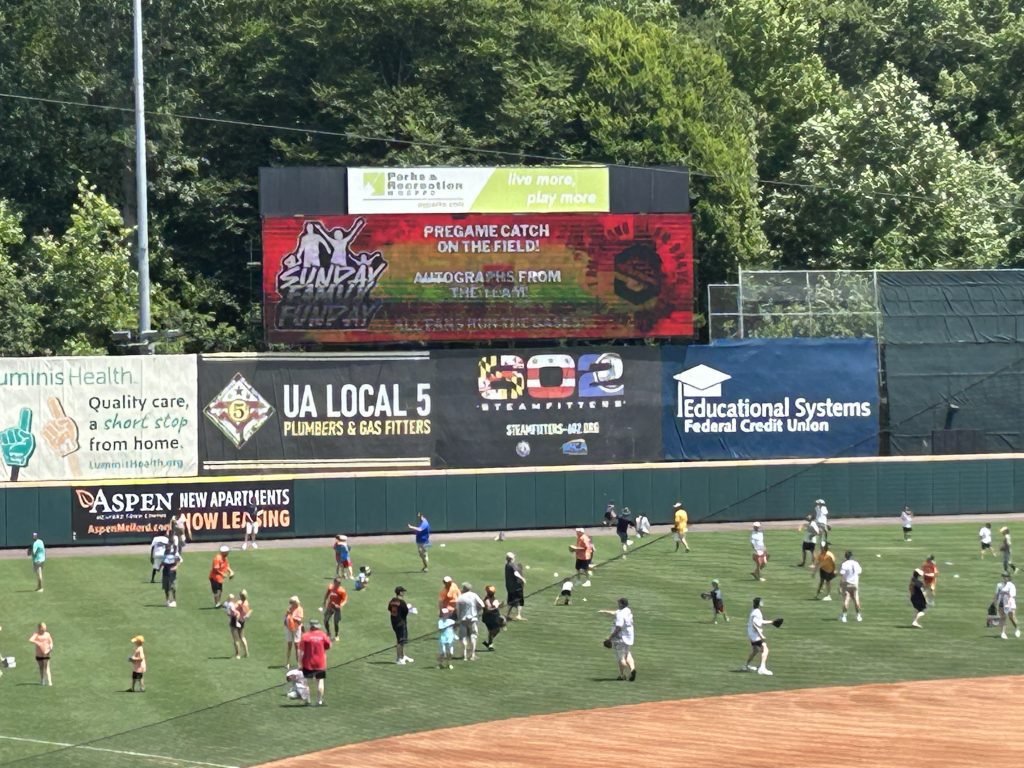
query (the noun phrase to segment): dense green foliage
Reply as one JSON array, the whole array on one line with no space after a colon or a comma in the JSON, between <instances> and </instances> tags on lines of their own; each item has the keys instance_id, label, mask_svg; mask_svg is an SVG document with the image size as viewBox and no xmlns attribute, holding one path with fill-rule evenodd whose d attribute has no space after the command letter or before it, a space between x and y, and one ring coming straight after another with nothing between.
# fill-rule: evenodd
<instances>
[{"instance_id":1,"label":"dense green foliage","mask_svg":"<svg viewBox=\"0 0 1024 768\"><path fill-rule=\"evenodd\" d=\"M259 280L245 265L260 248L255 176L260 166L280 164L533 163L543 157L634 164L684 163L692 169L701 283L734 277L737 267L990 267L1018 265L1022 238L1021 182L1024 178L1024 75L1024 11L1020 0L474 0L455 4L441 0L185 0L145 4L148 126L155 325L185 328L187 341L168 349L223 350L260 347ZM103 109L0 97L0 354L98 352L109 348L108 329L128 325L136 303L130 259L134 206L130 4L116 0L11 0L0 7L0 92L122 108ZM81 296L90 285L115 295ZM246 125L196 120L194 116L240 121Z\"/></svg>"},{"instance_id":2,"label":"dense green foliage","mask_svg":"<svg viewBox=\"0 0 1024 768\"><path fill-rule=\"evenodd\" d=\"M597 568L591 588L576 587L571 606L552 606L572 559L566 548L573 536L512 540L527 577L526 620L498 637L495 651L451 671L436 668L436 601L442 575L502 589L502 568L509 541L435 539L430 574L421 574L413 543L367 545L354 540L353 561L375 568L369 590L349 594L338 646L330 651L325 708L310 710L290 705L284 695L282 619L289 595L298 594L309 618L315 617L335 561L328 545L312 549L271 548L231 553L236 576L227 589L247 588L254 612L246 628L252 658L234 661L225 614L212 608L207 576L211 553L185 550L176 609L164 608L160 584L148 584L149 568L144 545L133 555L49 558L45 593L37 594L27 558L0 560L2 652L17 656L18 666L0 678L0 735L167 756L162 760L0 739L0 760L32 768L118 768L207 763L250 766L270 758L396 734L539 713L713 695L876 682L1021 673L1021 640L997 641L998 630L985 629L985 613L1001 568L998 559L978 560L977 523L937 525L919 517L911 544L903 541L898 519L886 526L858 529L836 520L833 546L853 549L862 564L863 623L839 623L840 603L813 601L816 582L798 563L801 535L794 530L768 530L765 539L772 557L764 584L752 581L748 531L690 532L691 553L675 553L667 535ZM636 617L637 682L617 684L614 654L600 646L612 620L596 610L613 607L618 596L628 596ZM768 617L785 617L784 627L770 631L772 678L736 673L749 651L745 630L751 597L763 596ZM920 631L909 629L908 578L930 552L936 554L941 572L936 607L927 613ZM396 666L386 606L396 583L408 588L407 599L421 611L410 619L412 666ZM40 687L27 636L41 619L54 636L53 688ZM144 633L148 660L145 695L128 695L130 637ZM699 599L712 577L720 579L731 623L712 626L710 604ZM595 537L599 561L619 552L613 532Z\"/></svg>"}]
</instances>

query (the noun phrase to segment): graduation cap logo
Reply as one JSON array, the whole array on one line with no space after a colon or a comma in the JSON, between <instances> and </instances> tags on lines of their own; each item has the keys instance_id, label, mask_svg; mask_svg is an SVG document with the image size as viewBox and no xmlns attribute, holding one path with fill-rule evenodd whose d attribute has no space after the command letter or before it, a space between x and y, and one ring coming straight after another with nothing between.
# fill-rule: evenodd
<instances>
[{"instance_id":1,"label":"graduation cap logo","mask_svg":"<svg viewBox=\"0 0 1024 768\"><path fill-rule=\"evenodd\" d=\"M680 399L684 397L722 397L722 383L731 379L731 376L706 365L701 364L677 374L673 377L679 384L678 386L681 390Z\"/></svg>"}]
</instances>

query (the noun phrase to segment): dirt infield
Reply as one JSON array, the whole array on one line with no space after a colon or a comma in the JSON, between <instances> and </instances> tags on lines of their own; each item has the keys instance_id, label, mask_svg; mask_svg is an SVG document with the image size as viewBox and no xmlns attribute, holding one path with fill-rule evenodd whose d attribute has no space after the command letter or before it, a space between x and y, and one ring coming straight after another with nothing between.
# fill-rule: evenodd
<instances>
[{"instance_id":1,"label":"dirt infield","mask_svg":"<svg viewBox=\"0 0 1024 768\"><path fill-rule=\"evenodd\" d=\"M1024 765L1024 743L1007 734L1004 726L1024 722L1024 702L1020 695L1024 677L1009 676L782 691L652 703L521 718L405 735L341 747L266 764L263 768L368 768L442 764L470 768L480 767L535 768L580 763L580 749L586 753L585 763L610 768L634 768L638 765L686 765L691 768L780 768L817 763L817 756L829 755L828 761L864 768L933 764L949 768L971 768L992 759L1003 765Z\"/></svg>"}]
</instances>

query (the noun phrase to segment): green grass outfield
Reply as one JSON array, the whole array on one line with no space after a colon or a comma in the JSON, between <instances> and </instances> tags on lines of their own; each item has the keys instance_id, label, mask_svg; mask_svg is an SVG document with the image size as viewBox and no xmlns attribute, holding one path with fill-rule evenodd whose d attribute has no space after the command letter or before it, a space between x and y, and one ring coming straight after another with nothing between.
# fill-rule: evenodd
<instances>
[{"instance_id":1,"label":"green grass outfield","mask_svg":"<svg viewBox=\"0 0 1024 768\"><path fill-rule=\"evenodd\" d=\"M810 573L797 567L800 537L795 529L766 532L772 559L765 584L752 581L747 531L692 533L690 554L674 554L670 539L655 540L622 560L601 565L589 589L578 588L572 607L553 607L556 570L564 576L573 564L567 548L573 536L502 541L434 539L431 573L421 575L413 543L353 546L356 564L371 563L375 575L368 591L352 594L343 625L342 642L329 653L327 705L321 709L292 706L284 696L282 618L289 594L300 594L309 616L314 615L334 566L330 549L272 549L231 553L237 575L229 590L248 589L255 612L247 628L253 658L233 660L225 614L212 610L207 577L211 553L188 551L179 580L178 609L165 609L159 585L149 585L146 555L54 558L47 565L47 590L35 595L29 560L0 560L0 651L19 660L0 680L0 766L245 766L282 756L406 732L547 712L708 695L868 682L1020 673L1024 667L1024 640L1000 641L983 619L1001 568L997 560L978 561L977 523L933 524L920 520L912 543L903 543L899 526L835 528L836 549L852 548L863 565L864 623L839 624L839 602L816 603ZM499 638L496 651L448 672L435 668L434 608L441 575L502 587L503 552L511 545L527 565L528 592L548 588L527 598L526 617ZM617 596L628 595L636 615L638 681L618 683L613 653L600 646L611 619L595 611L613 607ZM736 672L749 650L744 627L752 596L760 594L767 600L766 615L786 618L784 628L770 631L772 678ZM399 582L422 612L409 620L411 636L432 635L409 645L413 666L394 666L386 603ZM924 618L925 630L912 630L906 587L911 572L931 552L941 565L937 606ZM47 621L55 640L52 688L40 688L28 636L39 620ZM130 681L130 636L144 633L149 666L145 695L122 693ZM710 606L698 597L713 576L721 580L732 623L710 626ZM618 553L614 533L597 536L599 562ZM101 751L14 740L10 737L90 746ZM173 757L162 762L127 752Z\"/></svg>"}]
</instances>

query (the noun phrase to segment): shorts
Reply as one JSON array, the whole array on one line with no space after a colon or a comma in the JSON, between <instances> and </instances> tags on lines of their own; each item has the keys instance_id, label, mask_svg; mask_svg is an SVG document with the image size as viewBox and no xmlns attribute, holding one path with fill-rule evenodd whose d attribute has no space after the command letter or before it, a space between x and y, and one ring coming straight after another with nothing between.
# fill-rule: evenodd
<instances>
[{"instance_id":1,"label":"shorts","mask_svg":"<svg viewBox=\"0 0 1024 768\"><path fill-rule=\"evenodd\" d=\"M835 572L828 572L819 569L820 578L822 582L831 582L835 577Z\"/></svg>"},{"instance_id":2,"label":"shorts","mask_svg":"<svg viewBox=\"0 0 1024 768\"><path fill-rule=\"evenodd\" d=\"M214 593L223 592L223 582L211 578L209 580L212 592Z\"/></svg>"},{"instance_id":3,"label":"shorts","mask_svg":"<svg viewBox=\"0 0 1024 768\"><path fill-rule=\"evenodd\" d=\"M501 616L499 611L485 611L482 616L483 623L490 633L498 633L503 627L503 623L504 619Z\"/></svg>"},{"instance_id":4,"label":"shorts","mask_svg":"<svg viewBox=\"0 0 1024 768\"><path fill-rule=\"evenodd\" d=\"M752 554L752 559L756 564L760 566L764 566L768 561L768 557L766 552Z\"/></svg>"},{"instance_id":5,"label":"shorts","mask_svg":"<svg viewBox=\"0 0 1024 768\"><path fill-rule=\"evenodd\" d=\"M750 640L750 643L753 648L762 648L764 644L763 638L758 640Z\"/></svg>"},{"instance_id":6,"label":"shorts","mask_svg":"<svg viewBox=\"0 0 1024 768\"><path fill-rule=\"evenodd\" d=\"M309 679L314 679L321 680L325 679L326 675L326 670L310 670L305 668L302 670L304 678Z\"/></svg>"},{"instance_id":7,"label":"shorts","mask_svg":"<svg viewBox=\"0 0 1024 768\"><path fill-rule=\"evenodd\" d=\"M396 643L400 645L404 644L408 642L408 632L407 623L404 621L398 624L392 624L392 628L396 639Z\"/></svg>"},{"instance_id":8,"label":"shorts","mask_svg":"<svg viewBox=\"0 0 1024 768\"><path fill-rule=\"evenodd\" d=\"M417 542L417 548L420 553L424 553L431 546L430 542L422 542L424 543Z\"/></svg>"},{"instance_id":9,"label":"shorts","mask_svg":"<svg viewBox=\"0 0 1024 768\"><path fill-rule=\"evenodd\" d=\"M562 597L571 597L573 591L569 590L561 590L560 595Z\"/></svg>"},{"instance_id":10,"label":"shorts","mask_svg":"<svg viewBox=\"0 0 1024 768\"><path fill-rule=\"evenodd\" d=\"M508 592L506 602L508 607L524 607L525 601L524 593L522 589Z\"/></svg>"},{"instance_id":11,"label":"shorts","mask_svg":"<svg viewBox=\"0 0 1024 768\"><path fill-rule=\"evenodd\" d=\"M623 531L618 533L617 531L620 542L624 544L628 541L628 531Z\"/></svg>"},{"instance_id":12,"label":"shorts","mask_svg":"<svg viewBox=\"0 0 1024 768\"><path fill-rule=\"evenodd\" d=\"M1002 606L1001 606L1004 612L1008 613L1012 612L1016 610L1016 604L1015 599L1008 599L1003 602Z\"/></svg>"},{"instance_id":13,"label":"shorts","mask_svg":"<svg viewBox=\"0 0 1024 768\"><path fill-rule=\"evenodd\" d=\"M160 570L162 566L163 555L158 556L153 556L152 561L152 565L154 570Z\"/></svg>"},{"instance_id":14,"label":"shorts","mask_svg":"<svg viewBox=\"0 0 1024 768\"><path fill-rule=\"evenodd\" d=\"M454 653L454 642L447 642L444 640L439 638L439 654L443 656L452 656Z\"/></svg>"},{"instance_id":15,"label":"shorts","mask_svg":"<svg viewBox=\"0 0 1024 768\"><path fill-rule=\"evenodd\" d=\"M240 621L234 618L229 621L229 628L238 630L239 632L244 631L245 621Z\"/></svg>"},{"instance_id":16,"label":"shorts","mask_svg":"<svg viewBox=\"0 0 1024 768\"><path fill-rule=\"evenodd\" d=\"M49 661L51 657L48 655L44 656L36 656L36 660L39 661Z\"/></svg>"},{"instance_id":17,"label":"shorts","mask_svg":"<svg viewBox=\"0 0 1024 768\"><path fill-rule=\"evenodd\" d=\"M465 619L460 621L456 625L456 631L459 638L462 639L478 636L478 623L476 619Z\"/></svg>"},{"instance_id":18,"label":"shorts","mask_svg":"<svg viewBox=\"0 0 1024 768\"><path fill-rule=\"evenodd\" d=\"M991 543L981 543L981 549L984 550L991 550L992 547Z\"/></svg>"},{"instance_id":19,"label":"shorts","mask_svg":"<svg viewBox=\"0 0 1024 768\"><path fill-rule=\"evenodd\" d=\"M858 589L858 585L854 585L846 584L844 586L844 590L848 595L852 597L856 597Z\"/></svg>"},{"instance_id":20,"label":"shorts","mask_svg":"<svg viewBox=\"0 0 1024 768\"><path fill-rule=\"evenodd\" d=\"M576 559L575 568L576 571L590 571L591 560L589 559L584 560L582 559Z\"/></svg>"},{"instance_id":21,"label":"shorts","mask_svg":"<svg viewBox=\"0 0 1024 768\"><path fill-rule=\"evenodd\" d=\"M343 568L352 568L352 561L349 559L343 559L338 561L338 564Z\"/></svg>"},{"instance_id":22,"label":"shorts","mask_svg":"<svg viewBox=\"0 0 1024 768\"><path fill-rule=\"evenodd\" d=\"M685 530L681 532L677 530L674 534L674 538L676 542L682 542L686 534Z\"/></svg>"},{"instance_id":23,"label":"shorts","mask_svg":"<svg viewBox=\"0 0 1024 768\"><path fill-rule=\"evenodd\" d=\"M302 633L302 627L297 628L294 632L286 626L285 629L285 642L291 642L297 645L301 641Z\"/></svg>"},{"instance_id":24,"label":"shorts","mask_svg":"<svg viewBox=\"0 0 1024 768\"><path fill-rule=\"evenodd\" d=\"M144 672L137 672L133 671L132 674L132 681L141 680L143 679Z\"/></svg>"},{"instance_id":25,"label":"shorts","mask_svg":"<svg viewBox=\"0 0 1024 768\"><path fill-rule=\"evenodd\" d=\"M254 535L258 534L259 530L259 523L253 523L247 522L245 525L245 533L248 535Z\"/></svg>"},{"instance_id":26,"label":"shorts","mask_svg":"<svg viewBox=\"0 0 1024 768\"><path fill-rule=\"evenodd\" d=\"M616 659L620 662L624 662L627 656L631 653L632 645L617 640L613 642L613 648L616 655Z\"/></svg>"},{"instance_id":27,"label":"shorts","mask_svg":"<svg viewBox=\"0 0 1024 768\"><path fill-rule=\"evenodd\" d=\"M903 531L908 533L911 532L912 532L912 526L903 526Z\"/></svg>"},{"instance_id":28,"label":"shorts","mask_svg":"<svg viewBox=\"0 0 1024 768\"><path fill-rule=\"evenodd\" d=\"M713 599L712 602L715 612L715 613L724 614L725 610L724 601L716 600Z\"/></svg>"},{"instance_id":29,"label":"shorts","mask_svg":"<svg viewBox=\"0 0 1024 768\"><path fill-rule=\"evenodd\" d=\"M335 613L338 615L339 621L342 617L341 614L341 608L332 604L328 604L328 605L324 612L323 617L325 621L329 620Z\"/></svg>"},{"instance_id":30,"label":"shorts","mask_svg":"<svg viewBox=\"0 0 1024 768\"><path fill-rule=\"evenodd\" d=\"M814 541L806 541L802 543L802 551L814 552L816 545Z\"/></svg>"},{"instance_id":31,"label":"shorts","mask_svg":"<svg viewBox=\"0 0 1024 768\"><path fill-rule=\"evenodd\" d=\"M162 587L164 591L170 591L176 589L176 580L177 572L164 569L162 576Z\"/></svg>"}]
</instances>

